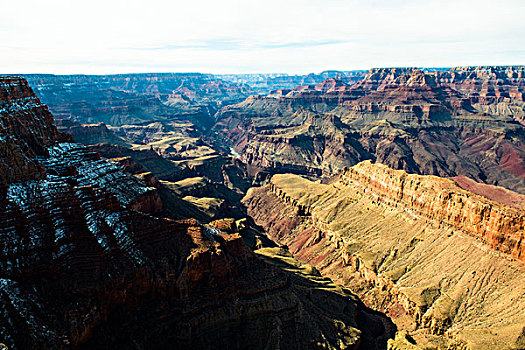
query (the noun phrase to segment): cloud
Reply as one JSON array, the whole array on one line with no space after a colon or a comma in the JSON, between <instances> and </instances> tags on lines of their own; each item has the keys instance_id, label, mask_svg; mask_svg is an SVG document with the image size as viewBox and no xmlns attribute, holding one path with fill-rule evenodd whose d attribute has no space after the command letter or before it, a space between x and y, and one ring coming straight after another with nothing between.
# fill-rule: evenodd
<instances>
[{"instance_id":1,"label":"cloud","mask_svg":"<svg viewBox=\"0 0 525 350\"><path fill-rule=\"evenodd\" d=\"M303 48L323 46L345 43L345 41L332 40L320 41L285 42L263 43L253 42L242 39L217 39L215 40L208 40L200 42L179 43L148 47L127 47L122 49L128 50L149 51L167 51L185 49L199 49L217 51L222 51L243 50L247 49L251 50L258 49L294 48Z\"/></svg>"},{"instance_id":2,"label":"cloud","mask_svg":"<svg viewBox=\"0 0 525 350\"><path fill-rule=\"evenodd\" d=\"M348 41L336 40L326 40L324 41L310 41L283 43L277 43L260 45L261 48L304 48L324 46L331 45L339 44L348 43Z\"/></svg>"}]
</instances>

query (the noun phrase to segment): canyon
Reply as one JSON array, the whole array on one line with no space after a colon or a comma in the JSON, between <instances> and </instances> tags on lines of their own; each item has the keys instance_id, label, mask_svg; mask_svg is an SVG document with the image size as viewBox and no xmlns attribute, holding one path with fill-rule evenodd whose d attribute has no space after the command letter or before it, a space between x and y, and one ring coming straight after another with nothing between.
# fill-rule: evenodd
<instances>
[{"instance_id":1,"label":"canyon","mask_svg":"<svg viewBox=\"0 0 525 350\"><path fill-rule=\"evenodd\" d=\"M425 72L418 69L373 69L360 81L352 85L332 78L316 85L299 86L292 90L280 90L266 96L253 96L238 104L224 107L218 114L214 130L240 154L244 162L280 172L284 169L314 175L335 175L345 166L351 166L368 159L413 173L450 177L464 175L477 181L501 186L525 194L523 144L525 136L522 120L525 105L523 99L523 67L479 67L475 68L459 68L448 71Z\"/></svg>"},{"instance_id":2,"label":"canyon","mask_svg":"<svg viewBox=\"0 0 525 350\"><path fill-rule=\"evenodd\" d=\"M49 107L56 118L69 119L85 123L95 123L102 122L115 126L142 123L150 121L190 121L204 128L209 127L213 122L213 115L222 105L243 100L251 92L248 88L220 80L211 75L196 73L153 73L149 74L87 76L83 75L49 75L41 74L23 75L35 90L37 94Z\"/></svg>"},{"instance_id":3,"label":"canyon","mask_svg":"<svg viewBox=\"0 0 525 350\"><path fill-rule=\"evenodd\" d=\"M1 268L0 291L0 335L2 343L13 349L116 348L273 348L309 348L313 346L352 349L360 345L373 349L383 348L396 329L386 317L365 307L354 295L326 280L285 254L258 255L248 248L239 232L224 233L211 226L204 226L194 219L176 220L162 217L163 203L156 188L147 186L152 176L135 176L126 172L124 166L101 158L97 153L83 145L73 143L71 137L59 132L47 107L41 104L24 79L11 77L0 79L1 112L0 117L2 167L0 229ZM293 268L281 269L278 264L294 264Z\"/></svg>"},{"instance_id":4,"label":"canyon","mask_svg":"<svg viewBox=\"0 0 525 350\"><path fill-rule=\"evenodd\" d=\"M0 341L13 348L202 348L460 350L525 349L525 147L525 68L521 66L442 68L379 68L368 71L329 71L306 75L264 74L217 75L194 73L156 73L88 76L30 75L0 78L0 199L4 208L0 213L1 264Z\"/></svg>"}]
</instances>

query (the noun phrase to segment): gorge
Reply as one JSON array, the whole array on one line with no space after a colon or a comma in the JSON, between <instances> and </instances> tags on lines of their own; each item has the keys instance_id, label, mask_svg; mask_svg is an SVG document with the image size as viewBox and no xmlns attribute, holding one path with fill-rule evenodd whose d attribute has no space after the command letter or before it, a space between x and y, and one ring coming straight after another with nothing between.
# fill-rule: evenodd
<instances>
[{"instance_id":1,"label":"gorge","mask_svg":"<svg viewBox=\"0 0 525 350\"><path fill-rule=\"evenodd\" d=\"M525 68L521 66L441 68L382 68L365 71L329 71L301 76L271 74L219 75L188 73L0 77L0 249L0 341L12 349L121 348L314 349L525 349Z\"/></svg>"}]
</instances>

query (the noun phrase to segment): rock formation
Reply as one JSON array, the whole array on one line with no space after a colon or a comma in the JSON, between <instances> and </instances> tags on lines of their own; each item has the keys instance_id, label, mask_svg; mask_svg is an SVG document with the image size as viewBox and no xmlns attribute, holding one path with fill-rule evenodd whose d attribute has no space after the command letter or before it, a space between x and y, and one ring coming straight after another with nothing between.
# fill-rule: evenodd
<instances>
[{"instance_id":1,"label":"rock formation","mask_svg":"<svg viewBox=\"0 0 525 350\"><path fill-rule=\"evenodd\" d=\"M499 349L516 347L525 322L524 245L524 212L462 189L454 181L433 176L410 175L403 171L393 170L383 165L364 162L342 172L338 178L329 184L315 183L295 175L274 175L269 185L251 189L244 200L250 214L258 225L263 227L271 239L282 245L286 245L299 261L313 265L324 275L356 292L370 307L387 313L401 329L408 330L419 346L435 346L441 349ZM400 336L391 344L393 349L402 344L411 345Z\"/></svg>"},{"instance_id":2,"label":"rock formation","mask_svg":"<svg viewBox=\"0 0 525 350\"><path fill-rule=\"evenodd\" d=\"M317 85L300 86L290 91L283 90L267 96L253 96L238 104L225 107L220 111L214 129L222 137L221 141L231 145L246 163L265 168L274 173L287 172L333 175L346 166L351 166L368 159L413 173L450 177L464 175L479 182L502 186L525 194L525 154L522 146L525 141L525 129L520 120L525 107L518 94L523 88L523 67L497 67L493 68L460 68L448 71L425 72L418 69L373 69L359 82L350 86L334 78ZM499 88L498 97L493 91Z\"/></svg>"}]
</instances>

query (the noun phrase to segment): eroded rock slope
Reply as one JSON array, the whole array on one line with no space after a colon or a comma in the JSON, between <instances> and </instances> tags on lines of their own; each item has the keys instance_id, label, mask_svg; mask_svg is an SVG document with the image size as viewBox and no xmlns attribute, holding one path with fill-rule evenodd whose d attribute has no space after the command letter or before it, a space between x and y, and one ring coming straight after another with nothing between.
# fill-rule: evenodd
<instances>
[{"instance_id":1,"label":"eroded rock slope","mask_svg":"<svg viewBox=\"0 0 525 350\"><path fill-rule=\"evenodd\" d=\"M523 346L521 338L525 322L524 212L462 189L454 181L433 176L412 175L367 161L345 170L336 180L329 184L316 183L295 175L274 175L269 185L251 189L244 200L250 214L266 231L273 240L288 247L298 260L312 264L325 275L355 291L370 306L391 316L400 329L409 330L420 346L433 346L443 349L514 349Z\"/></svg>"}]
</instances>

